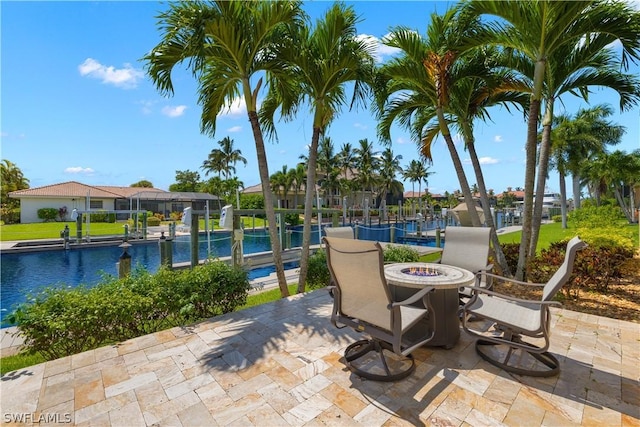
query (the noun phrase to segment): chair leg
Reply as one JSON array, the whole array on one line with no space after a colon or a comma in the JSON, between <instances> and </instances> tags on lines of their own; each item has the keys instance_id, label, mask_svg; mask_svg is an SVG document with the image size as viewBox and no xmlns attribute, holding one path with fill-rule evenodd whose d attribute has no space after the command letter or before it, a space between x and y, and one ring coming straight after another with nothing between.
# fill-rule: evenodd
<instances>
[{"instance_id":1,"label":"chair leg","mask_svg":"<svg viewBox=\"0 0 640 427\"><path fill-rule=\"evenodd\" d=\"M404 361L409 363L408 367L397 372L392 372L384 354L385 350L393 352L392 346L386 342L375 340L361 340L352 344L347 347L344 354L347 367L358 376L375 381L382 381L386 382L395 381L405 378L411 374L415 369L415 361L411 355L405 357ZM372 351L378 353L382 366L386 373L385 375L369 372L357 366L354 362Z\"/></svg>"},{"instance_id":2,"label":"chair leg","mask_svg":"<svg viewBox=\"0 0 640 427\"><path fill-rule=\"evenodd\" d=\"M486 340L478 339L475 346L476 351L484 360L493 365L508 372L523 376L542 377L550 377L559 374L559 363L556 357L547 351L543 352L528 351L517 347L510 346L506 343L498 343ZM508 364L513 352L518 350L525 351L548 368L539 370L519 368ZM507 352L506 356L502 362L493 357L484 351L483 347L499 345L509 346ZM516 341L516 336L513 340Z\"/></svg>"}]
</instances>

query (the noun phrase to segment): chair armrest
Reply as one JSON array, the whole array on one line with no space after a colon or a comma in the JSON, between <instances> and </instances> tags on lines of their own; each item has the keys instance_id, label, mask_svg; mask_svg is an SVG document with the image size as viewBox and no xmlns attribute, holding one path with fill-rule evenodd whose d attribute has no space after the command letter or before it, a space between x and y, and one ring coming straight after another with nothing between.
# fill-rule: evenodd
<instances>
[{"instance_id":1,"label":"chair armrest","mask_svg":"<svg viewBox=\"0 0 640 427\"><path fill-rule=\"evenodd\" d=\"M483 287L473 286L462 286L476 292L498 297L509 301L516 302L532 304L544 305L548 305L561 306L562 304L557 301L551 301L531 300L523 299L514 297L493 291L487 289Z\"/></svg>"},{"instance_id":2,"label":"chair armrest","mask_svg":"<svg viewBox=\"0 0 640 427\"><path fill-rule=\"evenodd\" d=\"M436 288L429 286L422 289L410 297L402 301L395 301L389 304L388 308L399 306L403 306L412 304L424 298L424 296Z\"/></svg>"},{"instance_id":3,"label":"chair armrest","mask_svg":"<svg viewBox=\"0 0 640 427\"><path fill-rule=\"evenodd\" d=\"M544 287L545 285L546 284L528 282L520 281L515 279L509 278L491 273L483 272L481 272L476 274L480 274L500 281L513 283L516 284L520 285L531 286Z\"/></svg>"},{"instance_id":4,"label":"chair armrest","mask_svg":"<svg viewBox=\"0 0 640 427\"><path fill-rule=\"evenodd\" d=\"M480 273L485 273L485 274L492 270L494 266L494 264L488 264L488 265L480 269L473 273L477 274Z\"/></svg>"}]
</instances>

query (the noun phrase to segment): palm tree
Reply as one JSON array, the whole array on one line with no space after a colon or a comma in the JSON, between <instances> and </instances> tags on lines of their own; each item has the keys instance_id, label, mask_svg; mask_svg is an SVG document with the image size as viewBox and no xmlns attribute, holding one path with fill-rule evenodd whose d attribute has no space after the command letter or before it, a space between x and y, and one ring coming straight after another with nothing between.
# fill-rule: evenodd
<instances>
[{"instance_id":1,"label":"palm tree","mask_svg":"<svg viewBox=\"0 0 640 427\"><path fill-rule=\"evenodd\" d=\"M291 169L290 172L292 176L293 187L294 191L294 204L295 204L294 208L297 209L299 205L298 200L298 194L300 190L304 187L307 173L305 165L302 163L298 163L295 169Z\"/></svg>"},{"instance_id":2,"label":"palm tree","mask_svg":"<svg viewBox=\"0 0 640 427\"><path fill-rule=\"evenodd\" d=\"M554 118L554 127L551 131L551 159L550 164L559 172L563 223L563 227L566 228L566 190L564 182L566 174L570 173L574 183L578 183L577 190L574 185L574 204L577 209L580 205L579 184L581 180L580 176L586 165L597 156L606 152L606 146L619 144L625 129L621 126L613 124L605 119L612 114L613 110L607 105L599 105L588 109L580 109L573 118L567 115L558 116Z\"/></svg>"},{"instance_id":3,"label":"palm tree","mask_svg":"<svg viewBox=\"0 0 640 427\"><path fill-rule=\"evenodd\" d=\"M418 194L421 195L421 185L423 181L427 182L428 177L433 173L428 171L428 169L422 160L413 159L407 167L402 173L404 179L409 180L412 184L412 191L415 198L415 183L417 182L419 185L419 190ZM418 203L419 211L421 211L421 197L418 197ZM413 198L412 201L413 204Z\"/></svg>"},{"instance_id":4,"label":"palm tree","mask_svg":"<svg viewBox=\"0 0 640 427\"><path fill-rule=\"evenodd\" d=\"M378 158L379 152L375 151L372 141L371 143L367 138L359 140L359 146L353 150L356 160L356 170L357 168L356 180L360 186L362 193L363 206L365 205L366 191L372 191L376 184L378 179L378 175L376 172L379 167L379 160Z\"/></svg>"},{"instance_id":5,"label":"palm tree","mask_svg":"<svg viewBox=\"0 0 640 427\"><path fill-rule=\"evenodd\" d=\"M272 118L276 109L280 108L284 119L292 119L303 104L310 104L313 117L313 131L309 150L302 249L298 287L298 292L304 292L308 266L308 255L311 238L311 220L316 177L316 170L319 139L347 101L345 91L348 83L353 83L354 89L351 105L365 100L367 83L373 73L374 63L372 52L373 46L358 38L356 26L358 19L353 8L337 3L330 7L322 19L318 20L312 30L303 26L279 52L282 60L275 75L275 84L271 85L269 95L263 106L265 117Z\"/></svg>"},{"instance_id":6,"label":"palm tree","mask_svg":"<svg viewBox=\"0 0 640 427\"><path fill-rule=\"evenodd\" d=\"M403 191L403 185L396 178L396 173L401 172L400 160L402 160L402 155L394 155L391 148L386 148L382 153L380 160L380 182L379 199L385 200L386 204L388 201L388 193L397 196L401 195Z\"/></svg>"},{"instance_id":7,"label":"palm tree","mask_svg":"<svg viewBox=\"0 0 640 427\"><path fill-rule=\"evenodd\" d=\"M20 168L14 163L4 158L0 164L1 192L0 205L7 208L12 209L19 206L19 200L9 198L8 194L11 192L29 188L29 180L24 175Z\"/></svg>"},{"instance_id":8,"label":"palm tree","mask_svg":"<svg viewBox=\"0 0 640 427\"><path fill-rule=\"evenodd\" d=\"M516 278L522 279L525 266L531 254L531 241L534 227L533 202L537 155L537 132L539 116L544 95L545 81L551 70L558 66L559 52L568 52L566 46L573 48L582 44L589 44L596 36L601 36L598 43L619 41L622 47L622 64L625 68L630 60L640 59L640 28L637 24L640 19L640 14L621 1L604 2L586 1L556 1L550 0L532 1L470 0L463 5L464 12L477 16L487 15L498 18L485 25L486 32L478 32L471 41L476 46L499 45L517 57L527 57L533 65L532 86L527 123L524 212L522 236ZM552 115L545 118L550 123Z\"/></svg>"},{"instance_id":9,"label":"palm tree","mask_svg":"<svg viewBox=\"0 0 640 427\"><path fill-rule=\"evenodd\" d=\"M356 163L355 154L353 148L351 144L347 142L342 145L337 155L338 167L340 167L342 171L342 180L341 187L348 191L348 199L352 204L354 200L351 200L351 177Z\"/></svg>"},{"instance_id":10,"label":"palm tree","mask_svg":"<svg viewBox=\"0 0 640 427\"><path fill-rule=\"evenodd\" d=\"M450 9L443 15L432 14L426 37L422 37L417 32L404 27L395 28L385 40L386 45L400 49L401 55L384 64L380 71L381 77L377 86L377 105L381 118L379 132L385 141L389 141L391 124L396 120L402 125L412 130L413 135L422 141L429 132L433 135L440 133L446 142L467 206L474 206L473 199L462 163L452 138L449 126L450 120L446 117L452 86L455 82L452 73L458 59L461 48L478 30L480 20L474 19L470 20L467 15L457 14L456 9ZM475 209L470 209L469 213L474 226L480 226L480 218ZM429 121L426 117L437 117L437 124L423 134L423 129ZM431 152L429 148L422 152L426 159L431 160Z\"/></svg>"},{"instance_id":11,"label":"palm tree","mask_svg":"<svg viewBox=\"0 0 640 427\"><path fill-rule=\"evenodd\" d=\"M284 208L288 208L287 196L289 191L293 185L294 179L293 175L289 172L291 172L285 164L281 170L271 175L270 180L271 187L272 191L276 194L281 194L282 205L280 207Z\"/></svg>"},{"instance_id":12,"label":"palm tree","mask_svg":"<svg viewBox=\"0 0 640 427\"><path fill-rule=\"evenodd\" d=\"M242 156L241 150L234 148L234 140L228 137L226 137L219 141L218 142L221 147L219 151L221 154L221 159L224 165L225 178L229 180L231 173L236 173L235 164L239 162L243 163L246 167L247 163L246 158Z\"/></svg>"},{"instance_id":13,"label":"palm tree","mask_svg":"<svg viewBox=\"0 0 640 427\"><path fill-rule=\"evenodd\" d=\"M163 33L161 41L143 58L146 63L146 71L159 91L165 95L172 95L174 90L170 74L176 65L185 63L199 83L199 102L202 106L201 129L204 133L215 134L217 117L223 108L230 106L237 97L243 97L255 142L259 172L263 190L271 244L280 290L283 297L289 295L282 261L280 244L277 234L273 196L269 186L269 173L262 128L257 112L257 98L264 79L258 73L271 72L276 61L277 45L291 39L288 35L299 24L303 15L299 1L259 2L243 2L218 0L211 3L193 1L170 4L168 10L160 14L158 26Z\"/></svg>"}]
</instances>

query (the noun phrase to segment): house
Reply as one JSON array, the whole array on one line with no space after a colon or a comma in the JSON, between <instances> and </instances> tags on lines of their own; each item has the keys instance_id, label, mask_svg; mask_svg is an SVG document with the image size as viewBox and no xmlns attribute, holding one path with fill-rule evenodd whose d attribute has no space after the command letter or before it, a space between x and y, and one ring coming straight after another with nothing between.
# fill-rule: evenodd
<instances>
[{"instance_id":1,"label":"house","mask_svg":"<svg viewBox=\"0 0 640 427\"><path fill-rule=\"evenodd\" d=\"M21 223L33 223L42 221L38 216L38 210L44 208L55 208L61 212L62 220L70 220L72 211L76 209L80 211L95 210L115 212L133 210L145 210L164 214L167 218L171 212L181 212L186 207L191 207L197 210L202 210L208 200L218 200L218 197L205 193L181 193L169 192L159 189L151 188L109 186L94 186L74 181L67 182L10 192L9 197L19 199L21 208L20 217Z\"/></svg>"}]
</instances>

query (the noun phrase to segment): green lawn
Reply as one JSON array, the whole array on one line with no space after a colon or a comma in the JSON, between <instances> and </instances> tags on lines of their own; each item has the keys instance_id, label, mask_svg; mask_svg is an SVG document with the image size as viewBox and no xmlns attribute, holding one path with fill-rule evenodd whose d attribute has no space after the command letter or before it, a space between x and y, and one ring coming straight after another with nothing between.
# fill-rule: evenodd
<instances>
[{"instance_id":1,"label":"green lawn","mask_svg":"<svg viewBox=\"0 0 640 427\"><path fill-rule=\"evenodd\" d=\"M30 240L35 239L56 239L60 238L60 232L64 229L65 225L69 225L70 235L74 239L76 231L76 222L48 222L46 223L18 224L0 225L0 241ZM90 232L92 236L115 235L124 235L124 223L90 223ZM83 234L86 233L86 223L83 226Z\"/></svg>"}]
</instances>

